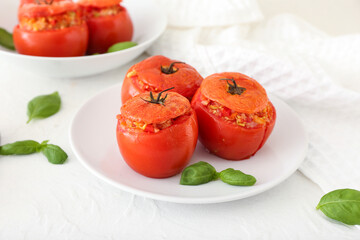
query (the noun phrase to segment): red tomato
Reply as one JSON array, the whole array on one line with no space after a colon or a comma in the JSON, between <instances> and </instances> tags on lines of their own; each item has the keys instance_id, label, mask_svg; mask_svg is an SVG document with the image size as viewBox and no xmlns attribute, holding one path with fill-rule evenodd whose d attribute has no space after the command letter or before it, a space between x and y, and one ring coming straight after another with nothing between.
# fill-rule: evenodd
<instances>
[{"instance_id":1,"label":"red tomato","mask_svg":"<svg viewBox=\"0 0 360 240\"><path fill-rule=\"evenodd\" d=\"M123 82L122 88L121 97L123 103L137 94L151 91L158 92L167 89L171 87L175 87L173 91L178 93L191 100L196 91L199 87L203 79L201 75L190 65L158 55L156 56L150 57L136 64L129 69Z\"/></svg>"},{"instance_id":2,"label":"red tomato","mask_svg":"<svg viewBox=\"0 0 360 240\"><path fill-rule=\"evenodd\" d=\"M38 56L55 57L66 57L81 56L85 54L88 41L88 29L86 24L83 20L80 12L76 4L70 1L56 1L51 4L24 4L19 9L19 23L14 29L13 37L16 50L21 54Z\"/></svg>"},{"instance_id":3,"label":"red tomato","mask_svg":"<svg viewBox=\"0 0 360 240\"><path fill-rule=\"evenodd\" d=\"M155 178L166 178L180 173L188 163L193 153L196 146L198 133L198 128L196 116L187 99L176 93L169 92L163 106L160 104L149 103L142 99L149 100L149 93L140 94L126 102L121 108L121 113L118 117L118 123L116 131L118 145L123 158L130 167L137 172L145 176ZM157 93L153 96L157 99Z\"/></svg>"},{"instance_id":4,"label":"red tomato","mask_svg":"<svg viewBox=\"0 0 360 240\"><path fill-rule=\"evenodd\" d=\"M83 56L86 51L87 42L88 38L88 33L86 24L82 24L84 25L71 27L60 30L53 31L33 32L21 30L19 26L15 26L13 34L14 42L17 51L21 54L37 56L56 57L64 57Z\"/></svg>"},{"instance_id":5,"label":"red tomato","mask_svg":"<svg viewBox=\"0 0 360 240\"><path fill-rule=\"evenodd\" d=\"M204 79L202 84L192 100L192 106L196 112L199 124L199 140L210 152L222 158L230 160L240 160L249 158L257 152L264 144L270 135L275 124L276 116L276 112L271 102L269 101L265 91L259 83L249 77L239 73L222 73L218 74L214 74Z\"/></svg>"},{"instance_id":6,"label":"red tomato","mask_svg":"<svg viewBox=\"0 0 360 240\"><path fill-rule=\"evenodd\" d=\"M81 0L77 2L83 9L84 14L86 17L89 30L89 37L88 54L101 53L107 52L108 48L116 43L132 40L133 33L133 25L130 17L125 7L119 6L120 0Z\"/></svg>"}]
</instances>

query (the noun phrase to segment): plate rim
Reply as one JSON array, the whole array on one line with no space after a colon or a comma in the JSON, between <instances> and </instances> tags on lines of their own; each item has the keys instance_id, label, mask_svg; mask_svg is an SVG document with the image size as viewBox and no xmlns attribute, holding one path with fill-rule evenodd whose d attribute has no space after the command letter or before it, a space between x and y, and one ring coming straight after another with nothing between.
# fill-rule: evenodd
<instances>
[{"instance_id":1,"label":"plate rim","mask_svg":"<svg viewBox=\"0 0 360 240\"><path fill-rule=\"evenodd\" d=\"M284 101L272 94L267 93L270 99L275 99L285 105L290 112L299 120L299 123L304 134L304 141L305 145L301 155L297 157L297 160L292 168L287 172L281 176L270 182L257 186L254 190L246 192L241 192L237 194L213 197L198 197L194 198L169 196L150 192L133 188L118 182L104 175L89 164L81 156L77 150L73 141L74 124L81 110L93 99L103 94L116 88L121 88L122 82L111 86L95 94L87 99L79 108L76 112L70 124L69 133L69 139L71 148L75 156L86 169L98 178L119 189L133 194L152 199L161 201L185 204L209 204L227 202L243 199L262 193L278 185L293 175L305 159L308 149L309 144L307 131L302 120L296 112Z\"/></svg>"}]
</instances>

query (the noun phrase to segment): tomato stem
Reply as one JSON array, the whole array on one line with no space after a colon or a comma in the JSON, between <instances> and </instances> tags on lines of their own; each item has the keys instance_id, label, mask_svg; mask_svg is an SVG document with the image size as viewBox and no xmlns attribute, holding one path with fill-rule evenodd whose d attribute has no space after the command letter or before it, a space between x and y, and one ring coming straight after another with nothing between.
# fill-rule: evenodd
<instances>
[{"instance_id":1,"label":"tomato stem","mask_svg":"<svg viewBox=\"0 0 360 240\"><path fill-rule=\"evenodd\" d=\"M161 66L161 72L165 74L172 74L178 71L178 69L174 69L174 65L177 64L184 64L184 62L174 62L172 63L171 63L169 67L167 67Z\"/></svg>"},{"instance_id":2,"label":"tomato stem","mask_svg":"<svg viewBox=\"0 0 360 240\"><path fill-rule=\"evenodd\" d=\"M226 91L232 95L236 95L234 94L240 95L247 90L246 89L246 88L241 87L237 86L236 82L233 78L229 79L231 78L223 78L219 80L226 80L228 85L228 90ZM232 84L228 81L232 81L233 84Z\"/></svg>"},{"instance_id":3,"label":"tomato stem","mask_svg":"<svg viewBox=\"0 0 360 240\"><path fill-rule=\"evenodd\" d=\"M36 4L41 5L43 3L45 3L47 5L52 5L52 4L54 0L48 0L50 1L46 0L35 0Z\"/></svg>"},{"instance_id":4,"label":"tomato stem","mask_svg":"<svg viewBox=\"0 0 360 240\"><path fill-rule=\"evenodd\" d=\"M167 89L162 91L158 93L157 99L154 98L152 91L150 91L150 100L148 100L141 98L143 100L149 103L158 104L165 106L164 105L166 97L167 99L168 94L165 95L165 97L161 98L162 93L163 93L172 89L174 89L174 87Z\"/></svg>"}]
</instances>

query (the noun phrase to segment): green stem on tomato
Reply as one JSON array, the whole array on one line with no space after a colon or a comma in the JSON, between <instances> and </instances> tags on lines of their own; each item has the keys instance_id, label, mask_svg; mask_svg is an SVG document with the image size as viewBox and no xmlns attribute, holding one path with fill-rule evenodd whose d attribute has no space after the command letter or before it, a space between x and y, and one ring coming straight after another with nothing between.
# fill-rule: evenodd
<instances>
[{"instance_id":1,"label":"green stem on tomato","mask_svg":"<svg viewBox=\"0 0 360 240\"><path fill-rule=\"evenodd\" d=\"M177 64L184 64L184 62L175 62L171 63L169 67L167 67L161 66L161 72L165 74L172 74L177 72L178 70L179 69L174 69L174 65Z\"/></svg>"},{"instance_id":2,"label":"green stem on tomato","mask_svg":"<svg viewBox=\"0 0 360 240\"><path fill-rule=\"evenodd\" d=\"M165 96L166 97L161 98L162 93L163 93L172 89L174 89L174 87L167 89L162 91L158 93L157 99L154 98L152 91L150 91L150 100L148 100L141 98L143 100L149 103L164 105L166 99L168 95L167 93Z\"/></svg>"},{"instance_id":3,"label":"green stem on tomato","mask_svg":"<svg viewBox=\"0 0 360 240\"><path fill-rule=\"evenodd\" d=\"M246 88L241 87L237 86L236 82L233 78L229 79L231 78L223 78L219 80L226 80L228 85L228 90L226 91L232 95L236 95L234 94L240 95L247 90L246 89ZM232 81L233 84L230 83L229 80Z\"/></svg>"}]
</instances>

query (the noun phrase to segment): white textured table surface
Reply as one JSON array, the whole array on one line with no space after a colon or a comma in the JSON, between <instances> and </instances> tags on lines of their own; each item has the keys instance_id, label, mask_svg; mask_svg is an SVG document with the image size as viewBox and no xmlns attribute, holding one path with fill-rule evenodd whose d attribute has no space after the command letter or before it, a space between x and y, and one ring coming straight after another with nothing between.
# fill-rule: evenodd
<instances>
[{"instance_id":1,"label":"white textured table surface","mask_svg":"<svg viewBox=\"0 0 360 240\"><path fill-rule=\"evenodd\" d=\"M0 62L0 124L1 144L27 139L40 141L48 139L53 143L61 146L68 153L69 158L66 164L58 166L49 164L43 156L35 155L16 157L0 157L0 240L37 239L78 239L94 240L101 239L320 239L360 239L360 231L353 227L343 225L325 218L321 212L314 210L323 193L318 186L306 178L298 171L281 184L269 191L253 197L227 203L203 205L188 205L169 203L142 198L119 190L103 182L92 175L82 166L71 151L68 138L68 131L72 117L77 110L87 99L100 91L120 82L129 66L143 58L144 56L123 67L100 75L82 79L48 79L23 72L17 67L8 65L4 62ZM26 107L29 100L38 95L51 93L59 90L63 103L60 112L50 118L33 122L27 125ZM322 27L330 33L339 34L359 31L356 25L343 27L330 24ZM326 21L306 14L301 8L285 9L285 5L281 5L284 12L291 11L303 16L309 21L314 20L314 24L321 28ZM347 5L356 7L342 11L343 16L347 14L350 19L358 19L356 15L351 15L359 4L349 0L340 2L339 8ZM259 1L264 13L275 14L274 6L283 1L273 0L273 6L267 1ZM360 83L353 82L352 88L360 90Z\"/></svg>"},{"instance_id":2,"label":"white textured table surface","mask_svg":"<svg viewBox=\"0 0 360 240\"><path fill-rule=\"evenodd\" d=\"M73 115L81 104L99 91L120 82L130 64L122 68L100 75L84 79L48 79L21 72L18 68L1 63L0 70L3 74L0 84L0 106L1 116L0 120L1 142L6 143L24 139L33 139L39 141L50 139L52 143L60 145L70 156L66 164L57 166L49 164L43 156L0 157L0 239L142 239L152 236L150 239L234 239L358 239L359 232L353 228L327 220L315 207L323 193L318 187L298 172L283 183L271 190L257 196L242 200L227 203L204 205L183 205L150 200L121 191L99 180L88 172L73 155L68 140L68 129ZM56 90L60 92L63 102L61 112L47 119L33 122L27 125L26 107L28 100L37 95L49 93Z\"/></svg>"}]
</instances>

